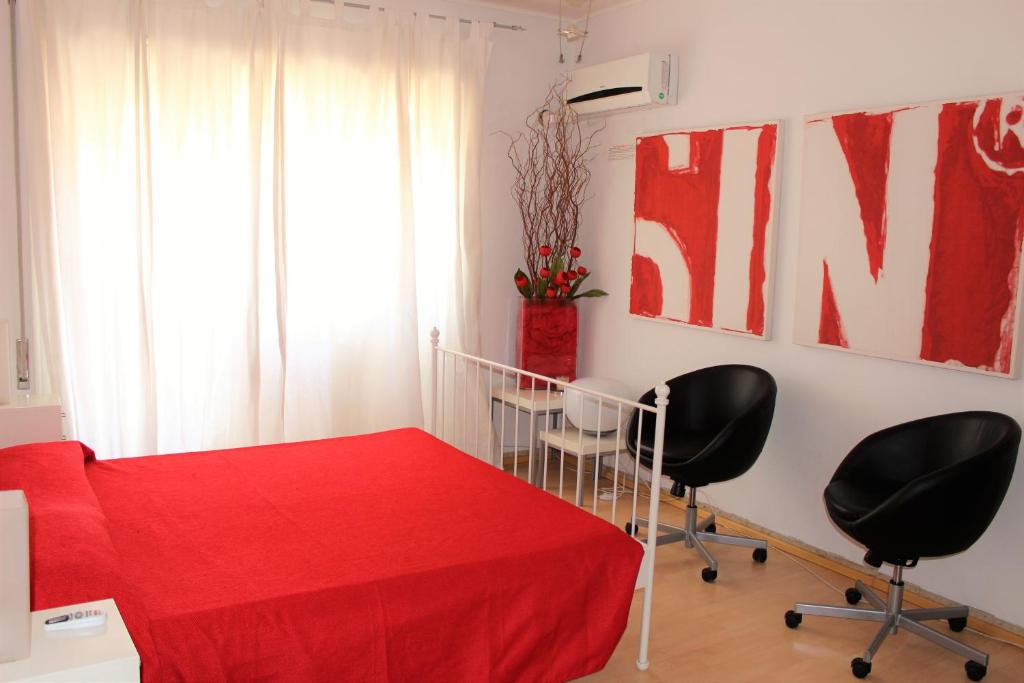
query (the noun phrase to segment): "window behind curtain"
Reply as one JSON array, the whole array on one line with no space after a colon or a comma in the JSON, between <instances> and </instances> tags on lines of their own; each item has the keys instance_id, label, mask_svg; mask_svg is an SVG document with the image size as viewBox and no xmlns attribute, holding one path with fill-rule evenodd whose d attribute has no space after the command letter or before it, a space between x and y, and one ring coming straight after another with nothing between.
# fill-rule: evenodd
<instances>
[{"instance_id":1,"label":"window behind curtain","mask_svg":"<svg viewBox=\"0 0 1024 683\"><path fill-rule=\"evenodd\" d=\"M435 22L409 15L369 12L359 22L310 16L309 3L171 0L41 0L18 4L17 26L25 199L38 388L60 390L75 434L106 456L202 449L361 432L423 423L421 361L429 327L439 323L452 343L475 351L479 237L475 195L482 89L489 47L487 28L475 24L462 36L457 21Z\"/></svg>"}]
</instances>

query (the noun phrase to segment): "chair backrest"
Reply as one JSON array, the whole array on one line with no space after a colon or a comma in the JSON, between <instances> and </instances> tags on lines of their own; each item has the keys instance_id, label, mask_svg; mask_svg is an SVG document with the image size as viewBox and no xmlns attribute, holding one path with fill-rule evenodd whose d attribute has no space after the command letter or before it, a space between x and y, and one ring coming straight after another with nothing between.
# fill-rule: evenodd
<instances>
[{"instance_id":1,"label":"chair backrest","mask_svg":"<svg viewBox=\"0 0 1024 683\"><path fill-rule=\"evenodd\" d=\"M888 492L883 502L857 520L833 518L841 528L890 561L893 556L909 559L945 555L963 551L980 538L995 516L1009 488L1021 439L1021 429L1015 420L1001 413L973 411L934 416L894 426L871 435L854 448L836 471L832 481L846 481L865 491Z\"/></svg>"},{"instance_id":2,"label":"chair backrest","mask_svg":"<svg viewBox=\"0 0 1024 683\"><path fill-rule=\"evenodd\" d=\"M743 417L769 400L774 404L775 383L771 375L762 369L747 365L720 365L701 369L676 377L667 383L670 389L669 424L696 431L707 431L720 429L733 420Z\"/></svg>"},{"instance_id":3,"label":"chair backrest","mask_svg":"<svg viewBox=\"0 0 1024 683\"><path fill-rule=\"evenodd\" d=\"M723 481L740 475L752 466L762 450L771 426L777 390L774 378L766 370L748 365L721 365L700 369L677 377L667 382L670 389L666 428L667 440L676 432L718 433L728 425L735 423L727 441L721 444L721 456L704 464L708 481ZM646 465L650 464L649 449L653 442L654 420L645 420L640 460ZM637 418L634 414L627 433L627 446L635 455L637 438ZM655 392L651 390L640 397L639 402L654 405ZM671 475L672 460L666 454L667 474Z\"/></svg>"}]
</instances>

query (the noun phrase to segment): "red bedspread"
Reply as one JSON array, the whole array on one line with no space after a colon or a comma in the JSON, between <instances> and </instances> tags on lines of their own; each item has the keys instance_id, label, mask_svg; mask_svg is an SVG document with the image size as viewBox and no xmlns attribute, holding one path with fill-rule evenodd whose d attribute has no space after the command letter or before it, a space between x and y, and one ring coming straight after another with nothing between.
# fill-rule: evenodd
<instances>
[{"instance_id":1,"label":"red bedspread","mask_svg":"<svg viewBox=\"0 0 1024 683\"><path fill-rule=\"evenodd\" d=\"M640 545L612 526L464 454L418 430L408 429L363 436L214 452L96 461L77 443L44 444L0 450L0 488L25 488L29 500L32 528L33 609L114 596L142 656L145 680L555 681L573 679L603 667L624 630L642 552Z\"/></svg>"}]
</instances>

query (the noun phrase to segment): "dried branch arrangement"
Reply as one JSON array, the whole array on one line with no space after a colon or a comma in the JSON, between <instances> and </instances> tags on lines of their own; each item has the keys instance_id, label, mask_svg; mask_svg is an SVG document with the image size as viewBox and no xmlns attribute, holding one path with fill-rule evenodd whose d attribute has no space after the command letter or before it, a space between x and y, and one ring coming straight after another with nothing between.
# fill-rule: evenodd
<instances>
[{"instance_id":1,"label":"dried branch arrangement","mask_svg":"<svg viewBox=\"0 0 1024 683\"><path fill-rule=\"evenodd\" d=\"M587 192L591 178L588 164L595 146L594 138L600 129L584 134L577 114L565 101L566 80L551 86L544 103L527 117L524 131L510 138L508 156L516 173L511 192L519 209L522 221L526 273L519 269L514 276L517 288L528 299L571 299L606 295L602 290L578 291L589 273L585 267L575 267L581 252L577 245L582 207L588 197Z\"/></svg>"}]
</instances>

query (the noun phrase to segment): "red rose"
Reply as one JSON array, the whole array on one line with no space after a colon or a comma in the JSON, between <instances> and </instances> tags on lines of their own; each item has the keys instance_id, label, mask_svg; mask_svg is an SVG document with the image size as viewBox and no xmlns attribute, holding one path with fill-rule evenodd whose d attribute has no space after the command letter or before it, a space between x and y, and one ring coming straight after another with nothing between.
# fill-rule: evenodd
<instances>
[{"instance_id":1,"label":"red rose","mask_svg":"<svg viewBox=\"0 0 1024 683\"><path fill-rule=\"evenodd\" d=\"M556 294L556 290L552 287L548 287L546 291L546 294L547 298L555 298Z\"/></svg>"},{"instance_id":2,"label":"red rose","mask_svg":"<svg viewBox=\"0 0 1024 683\"><path fill-rule=\"evenodd\" d=\"M573 258L577 258L581 256L582 251L578 246L573 246L570 250L570 254Z\"/></svg>"},{"instance_id":3,"label":"red rose","mask_svg":"<svg viewBox=\"0 0 1024 683\"><path fill-rule=\"evenodd\" d=\"M539 248L539 252L541 256L546 257L550 256L552 252L552 248L547 245L543 245Z\"/></svg>"},{"instance_id":4,"label":"red rose","mask_svg":"<svg viewBox=\"0 0 1024 683\"><path fill-rule=\"evenodd\" d=\"M571 287L567 284L562 284L561 286L560 284L560 289L563 294L567 294L571 291Z\"/></svg>"},{"instance_id":5,"label":"red rose","mask_svg":"<svg viewBox=\"0 0 1024 683\"><path fill-rule=\"evenodd\" d=\"M524 287L528 284L529 280L525 275L521 275L515 278L515 282L516 286L520 288Z\"/></svg>"},{"instance_id":6,"label":"red rose","mask_svg":"<svg viewBox=\"0 0 1024 683\"><path fill-rule=\"evenodd\" d=\"M587 275L588 271L587 268L583 267L584 266L579 266L577 269L579 276L583 276Z\"/></svg>"},{"instance_id":7,"label":"red rose","mask_svg":"<svg viewBox=\"0 0 1024 683\"><path fill-rule=\"evenodd\" d=\"M555 275L554 280L555 284L560 286L566 283L566 275L564 271L560 271Z\"/></svg>"},{"instance_id":8,"label":"red rose","mask_svg":"<svg viewBox=\"0 0 1024 683\"><path fill-rule=\"evenodd\" d=\"M550 269L546 267L542 267L539 271L540 276L544 278L548 278L550 275Z\"/></svg>"},{"instance_id":9,"label":"red rose","mask_svg":"<svg viewBox=\"0 0 1024 683\"><path fill-rule=\"evenodd\" d=\"M573 270L570 270L566 272L566 276L570 282L577 279L579 275L578 275L577 271Z\"/></svg>"}]
</instances>

